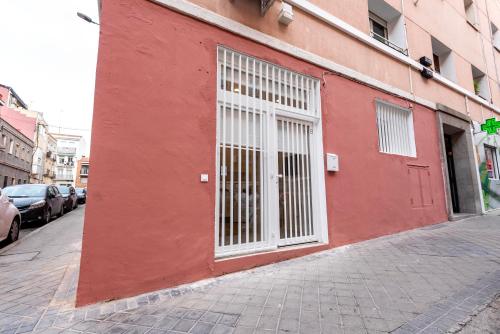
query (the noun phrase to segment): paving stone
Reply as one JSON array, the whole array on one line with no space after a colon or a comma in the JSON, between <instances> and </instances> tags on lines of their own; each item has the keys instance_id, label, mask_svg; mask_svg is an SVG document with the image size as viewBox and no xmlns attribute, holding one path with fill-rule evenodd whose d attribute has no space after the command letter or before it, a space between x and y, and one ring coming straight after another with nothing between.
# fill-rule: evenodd
<instances>
[{"instance_id":1,"label":"paving stone","mask_svg":"<svg viewBox=\"0 0 500 334\"><path fill-rule=\"evenodd\" d=\"M230 334L234 333L234 327L231 327L223 325L215 325L211 334Z\"/></svg>"},{"instance_id":2,"label":"paving stone","mask_svg":"<svg viewBox=\"0 0 500 334\"><path fill-rule=\"evenodd\" d=\"M196 321L188 319L181 319L173 328L174 331L185 332L189 332L190 329L195 325Z\"/></svg>"}]
</instances>

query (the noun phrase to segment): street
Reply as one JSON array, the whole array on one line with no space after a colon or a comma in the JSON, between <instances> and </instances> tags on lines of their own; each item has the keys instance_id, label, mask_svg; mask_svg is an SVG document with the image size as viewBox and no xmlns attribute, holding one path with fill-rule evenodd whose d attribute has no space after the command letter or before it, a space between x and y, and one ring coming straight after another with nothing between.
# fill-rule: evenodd
<instances>
[{"instance_id":1,"label":"street","mask_svg":"<svg viewBox=\"0 0 500 334\"><path fill-rule=\"evenodd\" d=\"M427 227L327 251L318 254L203 281L193 284L120 300L75 309L73 305L78 275L84 208L80 208L53 222L33 236L0 254L0 281L2 285L0 296L0 333L129 333L302 333L438 333L450 330L466 333L499 332L498 303L493 302L500 289L500 220L497 214Z\"/></svg>"}]
</instances>

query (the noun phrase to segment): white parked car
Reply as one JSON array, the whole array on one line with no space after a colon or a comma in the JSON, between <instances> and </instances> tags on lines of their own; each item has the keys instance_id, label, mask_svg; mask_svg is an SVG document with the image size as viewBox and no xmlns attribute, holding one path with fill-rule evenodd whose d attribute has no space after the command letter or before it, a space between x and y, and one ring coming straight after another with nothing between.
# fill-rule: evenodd
<instances>
[{"instance_id":1,"label":"white parked car","mask_svg":"<svg viewBox=\"0 0 500 334\"><path fill-rule=\"evenodd\" d=\"M0 190L0 241L7 240L8 242L12 242L17 240L19 236L19 232L21 225L21 216L18 210L12 203L9 197Z\"/></svg>"}]
</instances>

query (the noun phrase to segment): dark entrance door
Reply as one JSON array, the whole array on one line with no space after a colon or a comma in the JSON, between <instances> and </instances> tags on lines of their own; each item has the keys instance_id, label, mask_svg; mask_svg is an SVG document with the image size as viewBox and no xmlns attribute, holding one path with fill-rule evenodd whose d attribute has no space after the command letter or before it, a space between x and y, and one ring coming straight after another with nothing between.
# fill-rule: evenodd
<instances>
[{"instance_id":1,"label":"dark entrance door","mask_svg":"<svg viewBox=\"0 0 500 334\"><path fill-rule=\"evenodd\" d=\"M453 212L458 213L460 210L459 206L458 193L456 177L454 159L453 154L453 150L452 135L444 135L448 171L449 180L451 195L452 202Z\"/></svg>"}]
</instances>

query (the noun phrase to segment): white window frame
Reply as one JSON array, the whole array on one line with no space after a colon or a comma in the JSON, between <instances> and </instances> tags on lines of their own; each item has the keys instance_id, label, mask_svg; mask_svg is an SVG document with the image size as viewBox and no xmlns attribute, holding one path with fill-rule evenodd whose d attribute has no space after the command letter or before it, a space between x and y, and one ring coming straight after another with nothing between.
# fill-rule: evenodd
<instances>
[{"instance_id":1,"label":"white window frame","mask_svg":"<svg viewBox=\"0 0 500 334\"><path fill-rule=\"evenodd\" d=\"M313 128L313 133L311 137L311 182L313 191L311 192L314 207L312 211L316 241L311 246L328 243L328 231L324 172L320 81L315 78L305 76L276 65L236 51L224 46L217 46L217 98L216 173L215 177L216 183L215 224L215 257L219 258L275 250L282 245L280 241L279 210L269 208L278 204L278 188L277 143L276 132L272 130L277 124L277 118L283 117L295 120L309 122ZM232 111L238 102L241 109L257 110L266 121L264 127L267 143L264 152L260 157L263 165L267 170L260 176L268 183L264 187L267 199L263 201L264 207L263 215L265 223L261 231L265 236L261 242L231 245L220 245L219 234L219 224L221 205L220 191L221 167L220 147L221 139L221 107L225 106ZM268 74L271 69L276 74L286 73L297 80L302 80L315 83L314 95L308 95L309 99L301 104L304 108L300 108L282 104L281 101L295 100L285 92L281 92L282 77L276 80L266 75L268 80L259 79L260 74L257 78L256 84L261 83L265 88L266 82L273 82L272 87L267 86L264 92L273 96L272 101L252 97L242 93L243 85L236 87L231 83L230 92L221 87L222 79L221 68L225 68L218 59L221 52L227 57L231 55L238 55L244 57L245 61L252 62L255 70L260 67L259 73L264 76L264 66ZM247 81L246 89L248 92L251 82ZM302 88L306 87L302 81ZM246 77L241 75L242 80ZM307 93L300 93L299 100L301 95ZM274 101L277 95L278 99Z\"/></svg>"},{"instance_id":2,"label":"white window frame","mask_svg":"<svg viewBox=\"0 0 500 334\"><path fill-rule=\"evenodd\" d=\"M477 30L479 25L478 21L476 5L474 1L475 0L464 0L464 8L466 17L466 21Z\"/></svg>"},{"instance_id":3,"label":"white window frame","mask_svg":"<svg viewBox=\"0 0 500 334\"><path fill-rule=\"evenodd\" d=\"M388 40L388 25L387 21L386 21L370 11L369 13L370 31L374 35L373 22L375 22L383 26L385 30L384 31L384 36L380 36L382 37L386 40Z\"/></svg>"},{"instance_id":4,"label":"white window frame","mask_svg":"<svg viewBox=\"0 0 500 334\"><path fill-rule=\"evenodd\" d=\"M412 157L417 157L414 127L414 122L413 111L395 104L383 100L375 99L375 111L376 115L379 150L380 153ZM395 113L407 113L406 120L401 121Z\"/></svg>"},{"instance_id":5,"label":"white window frame","mask_svg":"<svg viewBox=\"0 0 500 334\"><path fill-rule=\"evenodd\" d=\"M474 84L473 90L475 95L480 97L488 102L491 98L491 94L490 92L488 80L489 80L488 76L478 68L471 64L471 71L473 79L473 86ZM476 91L475 87L476 83L477 82L478 87L479 91Z\"/></svg>"}]
</instances>

